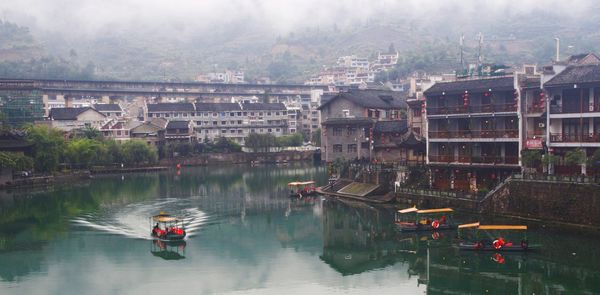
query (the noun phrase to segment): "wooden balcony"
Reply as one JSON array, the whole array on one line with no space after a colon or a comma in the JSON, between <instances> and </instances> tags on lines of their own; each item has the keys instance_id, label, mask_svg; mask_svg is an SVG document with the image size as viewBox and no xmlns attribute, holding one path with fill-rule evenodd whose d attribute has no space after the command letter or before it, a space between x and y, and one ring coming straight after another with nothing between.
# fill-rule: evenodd
<instances>
[{"instance_id":1,"label":"wooden balcony","mask_svg":"<svg viewBox=\"0 0 600 295\"><path fill-rule=\"evenodd\" d=\"M464 155L460 155L456 157L452 155L429 155L429 161L433 163L448 163L471 164L485 164L494 165L498 164L509 165L518 165L519 156L507 156L503 157L499 156L480 156Z\"/></svg>"},{"instance_id":2,"label":"wooden balcony","mask_svg":"<svg viewBox=\"0 0 600 295\"><path fill-rule=\"evenodd\" d=\"M550 113L553 114L564 114L581 113L585 113L600 112L600 103L592 103L588 104L585 104L579 107L572 107L564 105L558 106L559 105L554 105L550 106Z\"/></svg>"},{"instance_id":3,"label":"wooden balcony","mask_svg":"<svg viewBox=\"0 0 600 295\"><path fill-rule=\"evenodd\" d=\"M517 103L505 103L503 104L496 104L474 105L465 106L463 105L454 106L436 107L427 107L427 115L441 115L462 114L483 113L506 112L517 112Z\"/></svg>"},{"instance_id":4,"label":"wooden balcony","mask_svg":"<svg viewBox=\"0 0 600 295\"><path fill-rule=\"evenodd\" d=\"M507 129L505 130L465 130L443 131L429 131L429 138L434 139L444 139L467 138L518 138L519 134L518 129Z\"/></svg>"},{"instance_id":5,"label":"wooden balcony","mask_svg":"<svg viewBox=\"0 0 600 295\"><path fill-rule=\"evenodd\" d=\"M600 143L600 134L574 134L554 133L550 133L550 141L552 142L575 143L581 142Z\"/></svg>"}]
</instances>

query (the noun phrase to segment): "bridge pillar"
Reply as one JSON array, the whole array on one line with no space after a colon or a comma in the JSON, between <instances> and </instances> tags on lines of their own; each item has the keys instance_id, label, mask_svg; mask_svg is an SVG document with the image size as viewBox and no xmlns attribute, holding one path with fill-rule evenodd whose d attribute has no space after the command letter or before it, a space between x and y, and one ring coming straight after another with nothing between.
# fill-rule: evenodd
<instances>
[{"instance_id":1,"label":"bridge pillar","mask_svg":"<svg viewBox=\"0 0 600 295\"><path fill-rule=\"evenodd\" d=\"M106 104L110 103L110 96L106 95L103 95L101 99L101 103Z\"/></svg>"},{"instance_id":2,"label":"bridge pillar","mask_svg":"<svg viewBox=\"0 0 600 295\"><path fill-rule=\"evenodd\" d=\"M44 110L44 117L48 117L49 113L48 95L47 94L43 94L42 97L43 106Z\"/></svg>"}]
</instances>

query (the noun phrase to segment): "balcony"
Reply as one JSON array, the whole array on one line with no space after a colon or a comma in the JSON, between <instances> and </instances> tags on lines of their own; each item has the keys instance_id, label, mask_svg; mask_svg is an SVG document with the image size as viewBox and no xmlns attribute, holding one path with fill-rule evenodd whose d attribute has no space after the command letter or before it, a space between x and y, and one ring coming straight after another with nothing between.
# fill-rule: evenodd
<instances>
[{"instance_id":1,"label":"balcony","mask_svg":"<svg viewBox=\"0 0 600 295\"><path fill-rule=\"evenodd\" d=\"M527 113L532 114L539 113L543 113L545 110L545 106L535 105L530 105L528 106L527 107Z\"/></svg>"},{"instance_id":2,"label":"balcony","mask_svg":"<svg viewBox=\"0 0 600 295\"><path fill-rule=\"evenodd\" d=\"M590 103L590 104L586 106L587 105L580 106L582 107L577 106L555 105L551 105L550 108L550 113L553 114L566 114L581 113L585 113L600 112L600 103Z\"/></svg>"},{"instance_id":3,"label":"balcony","mask_svg":"<svg viewBox=\"0 0 600 295\"><path fill-rule=\"evenodd\" d=\"M429 139L435 139L439 138L444 139L469 138L518 138L519 134L518 129L507 129L503 130L466 130L444 131L429 131Z\"/></svg>"},{"instance_id":4,"label":"balcony","mask_svg":"<svg viewBox=\"0 0 600 295\"><path fill-rule=\"evenodd\" d=\"M600 134L574 134L554 133L550 133L550 140L551 142L560 143L560 142L567 143L580 143L578 142L600 143Z\"/></svg>"},{"instance_id":5,"label":"balcony","mask_svg":"<svg viewBox=\"0 0 600 295\"><path fill-rule=\"evenodd\" d=\"M496 104L474 105L467 106L461 105L457 106L437 107L427 107L427 115L441 115L462 114L483 113L506 112L517 112L517 107L516 103L506 103L504 104Z\"/></svg>"},{"instance_id":6,"label":"balcony","mask_svg":"<svg viewBox=\"0 0 600 295\"><path fill-rule=\"evenodd\" d=\"M456 156L452 155L429 155L429 161L433 163L445 163L450 164L450 163L470 165L471 164L506 165L518 165L519 156L507 156L503 157L499 156L483 156L461 155Z\"/></svg>"}]
</instances>

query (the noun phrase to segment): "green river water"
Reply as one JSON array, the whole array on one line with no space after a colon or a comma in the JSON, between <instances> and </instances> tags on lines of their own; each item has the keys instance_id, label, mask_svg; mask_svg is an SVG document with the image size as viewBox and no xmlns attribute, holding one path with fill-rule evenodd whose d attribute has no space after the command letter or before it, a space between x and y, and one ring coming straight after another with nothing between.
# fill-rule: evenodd
<instances>
[{"instance_id":1,"label":"green river water","mask_svg":"<svg viewBox=\"0 0 600 295\"><path fill-rule=\"evenodd\" d=\"M103 176L86 181L43 189L0 192L0 294L482 294L600 294L600 238L587 233L550 229L538 224L530 227L529 240L543 246L540 251L524 254L466 253L456 250L455 231L443 232L438 236L397 233L393 225L395 206L381 207L320 197L298 200L289 198L287 182L314 179L322 186L327 180L326 167L306 165L286 166L184 167L179 174L175 170L156 173ZM163 210L183 217L189 235L184 245L165 245L150 239L150 216ZM460 221L471 222L481 217L457 216Z\"/></svg>"}]
</instances>

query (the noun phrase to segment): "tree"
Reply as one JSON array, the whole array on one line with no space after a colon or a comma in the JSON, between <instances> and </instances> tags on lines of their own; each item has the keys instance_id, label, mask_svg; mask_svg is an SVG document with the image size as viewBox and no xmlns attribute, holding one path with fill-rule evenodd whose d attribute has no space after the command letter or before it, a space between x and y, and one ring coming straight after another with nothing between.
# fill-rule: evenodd
<instances>
[{"instance_id":1,"label":"tree","mask_svg":"<svg viewBox=\"0 0 600 295\"><path fill-rule=\"evenodd\" d=\"M155 163L158 159L156 150L148 145L144 142L139 140L129 140L121 145L123 154L123 162L128 165L138 165L151 164Z\"/></svg>"},{"instance_id":2,"label":"tree","mask_svg":"<svg viewBox=\"0 0 600 295\"><path fill-rule=\"evenodd\" d=\"M558 157L552 154L544 154L542 158L542 160L543 168L544 172L548 172L548 174L553 174L553 169L554 165L558 162Z\"/></svg>"},{"instance_id":3,"label":"tree","mask_svg":"<svg viewBox=\"0 0 600 295\"><path fill-rule=\"evenodd\" d=\"M22 154L10 152L0 152L0 168L6 168L15 170L19 171L26 170L30 170L33 166L33 158L29 157Z\"/></svg>"},{"instance_id":4,"label":"tree","mask_svg":"<svg viewBox=\"0 0 600 295\"><path fill-rule=\"evenodd\" d=\"M568 165L581 165L581 174L585 175L586 173L586 164L587 160L585 151L580 148L576 148L578 149L568 151L565 155L565 163Z\"/></svg>"},{"instance_id":5,"label":"tree","mask_svg":"<svg viewBox=\"0 0 600 295\"><path fill-rule=\"evenodd\" d=\"M521 160L524 166L528 168L537 168L542 162L542 156L540 152L535 150L523 150L521 153Z\"/></svg>"},{"instance_id":6,"label":"tree","mask_svg":"<svg viewBox=\"0 0 600 295\"><path fill-rule=\"evenodd\" d=\"M317 146L321 146L321 130L320 128L313 132L312 135L311 141L313 145Z\"/></svg>"},{"instance_id":7,"label":"tree","mask_svg":"<svg viewBox=\"0 0 600 295\"><path fill-rule=\"evenodd\" d=\"M589 157L589 166L594 167L597 169L600 168L600 148L597 148L591 157Z\"/></svg>"},{"instance_id":8,"label":"tree","mask_svg":"<svg viewBox=\"0 0 600 295\"><path fill-rule=\"evenodd\" d=\"M103 136L101 132L97 129L94 127L89 126L85 126L82 130L83 134L84 137L90 139L101 139Z\"/></svg>"},{"instance_id":9,"label":"tree","mask_svg":"<svg viewBox=\"0 0 600 295\"><path fill-rule=\"evenodd\" d=\"M64 137L62 131L43 125L29 125L26 127L27 135L27 139L34 144L33 155L34 153L34 166L37 171L42 172L50 172L55 171L58 167L60 157L62 154L64 143Z\"/></svg>"}]
</instances>

